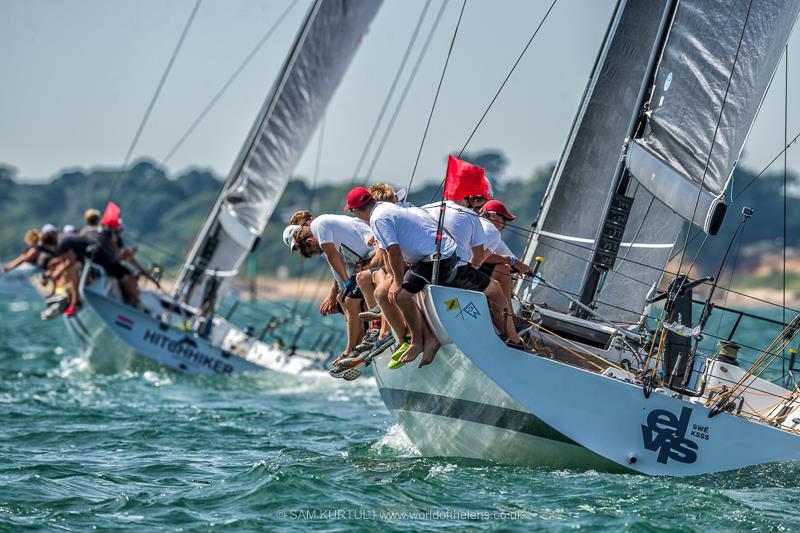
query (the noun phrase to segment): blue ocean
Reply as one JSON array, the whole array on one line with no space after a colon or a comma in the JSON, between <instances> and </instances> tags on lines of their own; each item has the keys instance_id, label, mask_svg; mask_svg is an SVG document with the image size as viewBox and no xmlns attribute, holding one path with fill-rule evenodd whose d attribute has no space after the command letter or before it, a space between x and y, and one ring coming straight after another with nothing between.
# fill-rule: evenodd
<instances>
[{"instance_id":1,"label":"blue ocean","mask_svg":"<svg viewBox=\"0 0 800 533\"><path fill-rule=\"evenodd\" d=\"M124 358L114 371L97 372L76 352L60 319L43 323L38 316L43 307L36 293L22 282L2 280L0 290L0 530L264 531L457 530L723 531L740 530L800 530L800 465L787 463L686 480L513 466L463 459L422 457L395 424L380 399L373 377L365 376L352 383L332 379L325 373L290 376L265 373L199 377L181 375L133 358ZM288 311L285 303L243 302L236 315L255 324ZM336 317L323 319L311 311L304 338L315 339L319 331L342 327ZM742 323L743 333L753 344L768 342L773 334ZM121 354L100 354L112 361Z\"/></svg>"}]
</instances>

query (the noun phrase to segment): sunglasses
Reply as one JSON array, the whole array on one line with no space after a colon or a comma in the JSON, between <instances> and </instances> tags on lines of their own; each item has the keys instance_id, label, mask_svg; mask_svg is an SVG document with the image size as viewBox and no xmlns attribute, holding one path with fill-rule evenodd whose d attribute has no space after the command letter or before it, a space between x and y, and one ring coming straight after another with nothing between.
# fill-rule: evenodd
<instances>
[{"instance_id":1,"label":"sunglasses","mask_svg":"<svg viewBox=\"0 0 800 533\"><path fill-rule=\"evenodd\" d=\"M509 220L501 214L497 212L491 211L486 211L482 214L487 215L487 218L491 218L498 217L503 222L507 223Z\"/></svg>"}]
</instances>

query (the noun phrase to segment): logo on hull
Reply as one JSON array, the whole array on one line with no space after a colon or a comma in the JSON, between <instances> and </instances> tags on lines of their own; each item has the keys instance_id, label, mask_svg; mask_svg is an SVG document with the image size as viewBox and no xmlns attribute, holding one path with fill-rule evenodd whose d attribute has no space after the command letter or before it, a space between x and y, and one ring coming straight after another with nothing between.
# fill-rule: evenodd
<instances>
[{"instance_id":1,"label":"logo on hull","mask_svg":"<svg viewBox=\"0 0 800 533\"><path fill-rule=\"evenodd\" d=\"M457 317L464 320L465 316L468 316L476 320L480 313L474 303L471 302L462 308L458 299L454 298L455 299L446 300L444 303L446 310L449 312L457 311Z\"/></svg>"},{"instance_id":2,"label":"logo on hull","mask_svg":"<svg viewBox=\"0 0 800 533\"><path fill-rule=\"evenodd\" d=\"M698 444L690 439L685 438L688 429L692 411L689 407L683 407L679 417L667 410L657 409L650 412L647 417L646 424L641 426L644 446L648 451L658 451L657 462L665 464L671 459L678 462L689 464L694 463L697 459Z\"/></svg>"},{"instance_id":3,"label":"logo on hull","mask_svg":"<svg viewBox=\"0 0 800 533\"><path fill-rule=\"evenodd\" d=\"M233 372L233 366L213 356L204 353L197 349L197 342L188 337L178 340L172 338L148 329L145 333L143 339L151 344L167 351L171 354L181 359L209 369L217 373L229 373Z\"/></svg>"}]
</instances>

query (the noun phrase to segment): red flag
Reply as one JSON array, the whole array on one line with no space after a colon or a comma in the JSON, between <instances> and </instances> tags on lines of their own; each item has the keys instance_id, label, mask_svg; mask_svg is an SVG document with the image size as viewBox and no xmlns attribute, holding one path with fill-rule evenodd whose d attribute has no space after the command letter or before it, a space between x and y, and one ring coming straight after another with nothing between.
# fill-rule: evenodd
<instances>
[{"instance_id":1,"label":"red flag","mask_svg":"<svg viewBox=\"0 0 800 533\"><path fill-rule=\"evenodd\" d=\"M485 176L485 172L484 168L473 165L457 158L451 155L448 159L448 166L445 181L444 197L449 200L459 201L469 196L482 196L490 199L489 183Z\"/></svg>"},{"instance_id":2,"label":"red flag","mask_svg":"<svg viewBox=\"0 0 800 533\"><path fill-rule=\"evenodd\" d=\"M120 227L120 208L113 201L109 201L106 207L101 221L101 225L111 228L115 229Z\"/></svg>"}]
</instances>

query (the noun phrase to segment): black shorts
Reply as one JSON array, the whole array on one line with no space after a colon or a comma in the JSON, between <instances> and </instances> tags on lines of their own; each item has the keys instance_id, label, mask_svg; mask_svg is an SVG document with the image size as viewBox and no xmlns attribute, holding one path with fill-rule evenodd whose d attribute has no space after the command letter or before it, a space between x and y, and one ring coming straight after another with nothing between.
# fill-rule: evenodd
<instances>
[{"instance_id":1,"label":"black shorts","mask_svg":"<svg viewBox=\"0 0 800 533\"><path fill-rule=\"evenodd\" d=\"M484 272L475 268L470 264L463 264L458 266L452 279L446 280L443 285L451 287L482 292L489 286L492 280L491 277Z\"/></svg>"},{"instance_id":2,"label":"black shorts","mask_svg":"<svg viewBox=\"0 0 800 533\"><path fill-rule=\"evenodd\" d=\"M364 299L363 293L360 288L355 282L355 274L349 280L353 280L353 284L350 290L344 293L343 297L347 298L358 299Z\"/></svg>"},{"instance_id":3,"label":"black shorts","mask_svg":"<svg viewBox=\"0 0 800 533\"><path fill-rule=\"evenodd\" d=\"M105 270L108 276L112 277L119 280L131 273L130 270L119 262L114 261L110 261L102 254L97 254L94 261Z\"/></svg>"},{"instance_id":4,"label":"black shorts","mask_svg":"<svg viewBox=\"0 0 800 533\"><path fill-rule=\"evenodd\" d=\"M484 263L479 268L480 271L491 277L492 276L497 265L497 263L488 264Z\"/></svg>"},{"instance_id":5,"label":"black shorts","mask_svg":"<svg viewBox=\"0 0 800 533\"><path fill-rule=\"evenodd\" d=\"M429 284L432 277L434 261L422 261L411 266L406 270L401 287L410 293L415 294L421 291L425 286ZM439 274L439 280L445 280L454 277L458 259L455 255L440 261ZM443 285L447 284L442 282Z\"/></svg>"}]
</instances>

